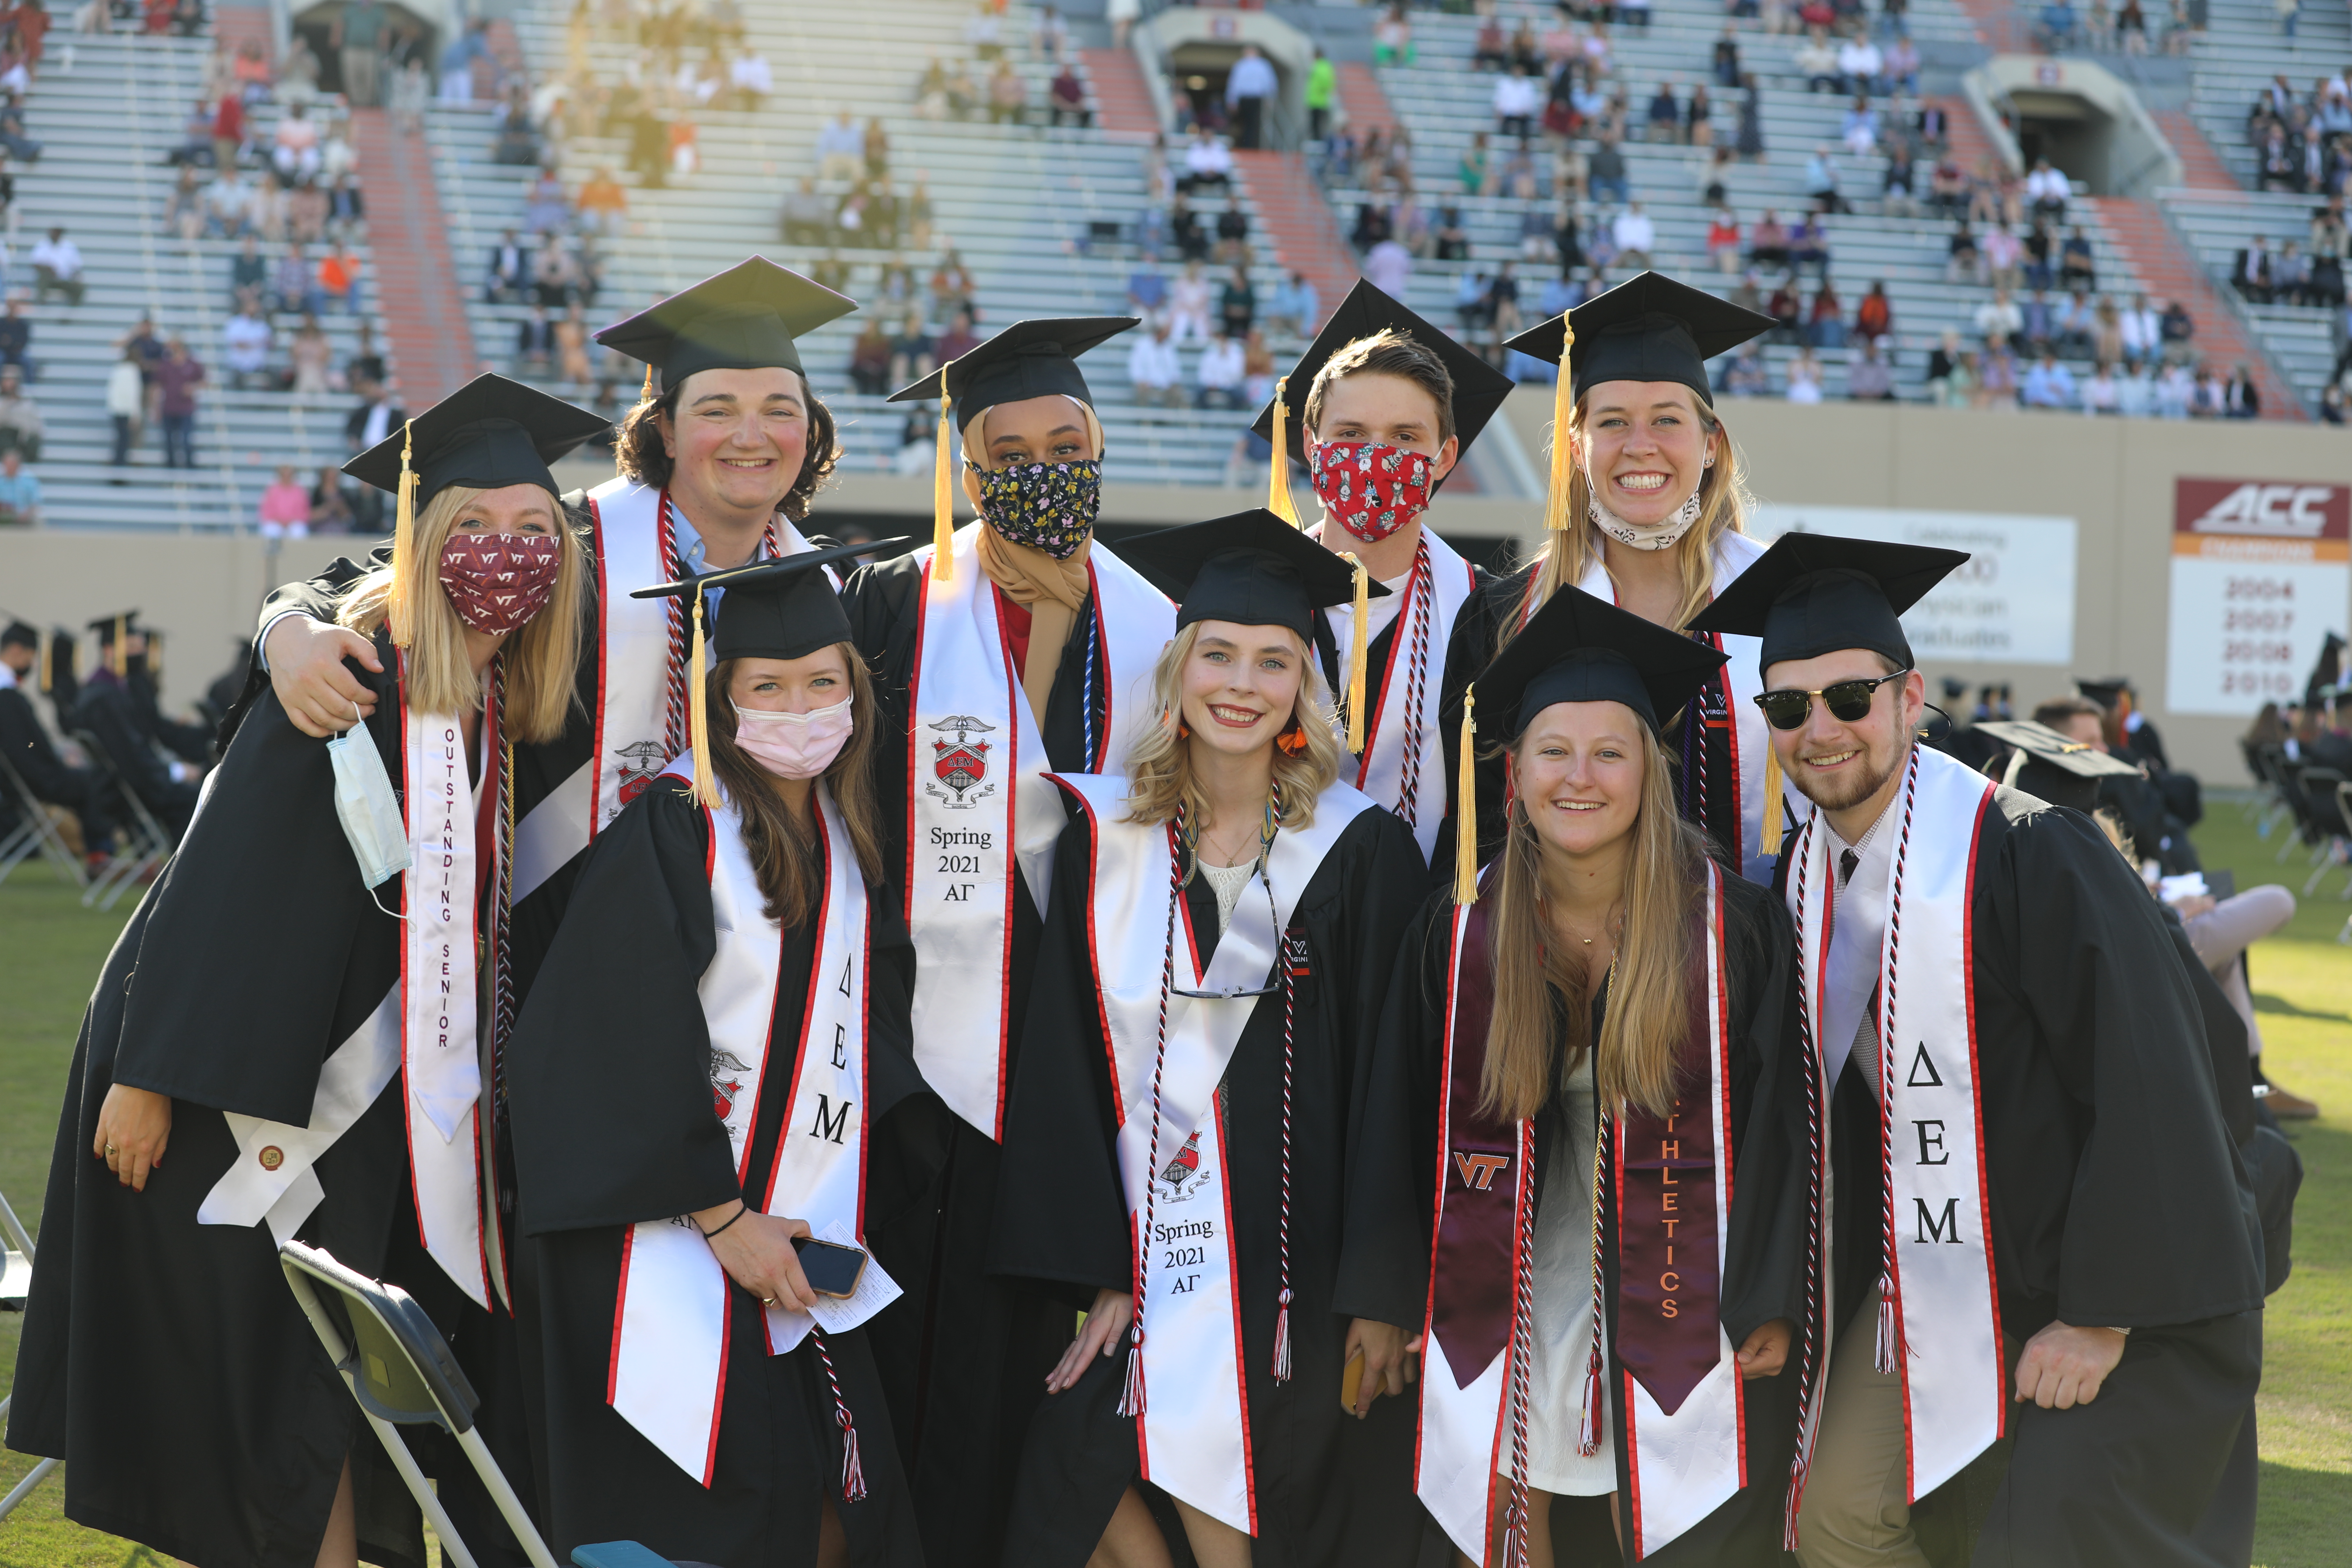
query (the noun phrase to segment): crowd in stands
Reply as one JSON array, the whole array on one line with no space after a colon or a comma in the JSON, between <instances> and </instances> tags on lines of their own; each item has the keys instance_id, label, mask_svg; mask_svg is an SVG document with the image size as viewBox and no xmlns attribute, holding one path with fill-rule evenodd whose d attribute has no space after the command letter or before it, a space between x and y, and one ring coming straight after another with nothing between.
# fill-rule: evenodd
<instances>
[{"instance_id":1,"label":"crowd in stands","mask_svg":"<svg viewBox=\"0 0 2352 1568\"><path fill-rule=\"evenodd\" d=\"M2158 52L2174 56L2187 55L2195 38L2206 30L2210 6L2205 0L2091 0L2079 7L2070 0L2048 0L2032 12L2031 33L2034 47L2048 53L2084 52L2141 57ZM2298 0L2279 0L2279 8L2291 16Z\"/></svg>"},{"instance_id":2,"label":"crowd in stands","mask_svg":"<svg viewBox=\"0 0 2352 1568\"><path fill-rule=\"evenodd\" d=\"M2250 107L2244 124L2245 142L2257 157L2259 183L2263 190L2324 196L2339 203L2352 176L2352 64L2315 78L2308 93L2297 93L2284 72L2277 74ZM2335 258L2341 258L2340 237Z\"/></svg>"}]
</instances>

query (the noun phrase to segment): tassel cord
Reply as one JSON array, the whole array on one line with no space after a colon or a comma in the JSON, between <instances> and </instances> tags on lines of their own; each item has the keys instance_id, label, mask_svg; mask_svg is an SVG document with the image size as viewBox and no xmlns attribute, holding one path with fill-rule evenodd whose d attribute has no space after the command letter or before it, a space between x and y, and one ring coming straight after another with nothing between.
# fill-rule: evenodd
<instances>
[{"instance_id":1,"label":"tassel cord","mask_svg":"<svg viewBox=\"0 0 2352 1568\"><path fill-rule=\"evenodd\" d=\"M843 1438L843 1476L841 1496L844 1501L854 1502L864 1500L868 1494L863 1473L858 1436L823 1330L811 1330L810 1337L816 1347L835 1406L835 1418Z\"/></svg>"},{"instance_id":2,"label":"tassel cord","mask_svg":"<svg viewBox=\"0 0 2352 1568\"><path fill-rule=\"evenodd\" d=\"M1184 811L1180 802L1171 830L1171 872L1152 1080L1151 1123L1145 1170L1145 1202L1142 1224L1135 1240L1134 1296L1126 1374L1118 1415L1140 1418L1147 1411L1147 1394L1142 1360L1148 1287L1149 1244L1156 1212L1156 1191L1159 1179L1158 1156L1165 1057L1168 1005L1173 980L1173 939L1178 902L1185 878L1185 860L1191 838Z\"/></svg>"},{"instance_id":3,"label":"tassel cord","mask_svg":"<svg viewBox=\"0 0 2352 1568\"><path fill-rule=\"evenodd\" d=\"M1351 753L1360 756L1364 749L1365 710L1367 695L1370 574L1355 553L1341 552L1339 556L1353 567L1352 637L1348 691L1348 747Z\"/></svg>"},{"instance_id":4,"label":"tassel cord","mask_svg":"<svg viewBox=\"0 0 2352 1568\"><path fill-rule=\"evenodd\" d=\"M1553 413L1553 437L1545 521L1546 530L1550 532L1566 531L1574 525L1569 507L1570 482L1573 463L1570 437L1574 402L1570 358L1576 332L1565 313L1561 320L1563 340L1558 364Z\"/></svg>"},{"instance_id":5,"label":"tassel cord","mask_svg":"<svg viewBox=\"0 0 2352 1568\"><path fill-rule=\"evenodd\" d=\"M1297 530L1302 525L1289 489L1287 430L1288 412L1286 398L1287 377L1277 379L1275 393L1271 438L1272 452L1268 485L1267 509Z\"/></svg>"},{"instance_id":6,"label":"tassel cord","mask_svg":"<svg viewBox=\"0 0 2352 1568\"><path fill-rule=\"evenodd\" d=\"M942 390L936 437L934 487L934 552L931 563L931 579L935 584L953 581L953 528L951 489L952 465L950 396Z\"/></svg>"},{"instance_id":7,"label":"tassel cord","mask_svg":"<svg viewBox=\"0 0 2352 1568\"><path fill-rule=\"evenodd\" d=\"M1465 689L1458 751L1455 865L1454 897L1456 906L1474 904L1477 896L1477 816L1475 763L1475 686Z\"/></svg>"}]
</instances>

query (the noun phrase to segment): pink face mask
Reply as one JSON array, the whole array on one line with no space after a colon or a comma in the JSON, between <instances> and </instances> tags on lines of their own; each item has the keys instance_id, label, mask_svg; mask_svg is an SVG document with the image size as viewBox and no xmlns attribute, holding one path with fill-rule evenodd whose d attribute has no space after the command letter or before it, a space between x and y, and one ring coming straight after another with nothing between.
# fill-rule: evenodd
<instances>
[{"instance_id":1,"label":"pink face mask","mask_svg":"<svg viewBox=\"0 0 2352 1568\"><path fill-rule=\"evenodd\" d=\"M555 536L453 532L443 545L437 577L462 622L469 628L488 634L508 633L524 625L549 604L560 571L561 542Z\"/></svg>"},{"instance_id":2,"label":"pink face mask","mask_svg":"<svg viewBox=\"0 0 2352 1568\"><path fill-rule=\"evenodd\" d=\"M1333 441L1314 447L1310 462L1314 489L1327 513L1354 537L1370 542L1389 537L1422 513L1428 506L1433 485L1429 457L1376 441Z\"/></svg>"},{"instance_id":3,"label":"pink face mask","mask_svg":"<svg viewBox=\"0 0 2352 1568\"><path fill-rule=\"evenodd\" d=\"M854 730L851 698L804 714L736 708L736 743L774 776L796 780L815 777L833 763Z\"/></svg>"}]
</instances>

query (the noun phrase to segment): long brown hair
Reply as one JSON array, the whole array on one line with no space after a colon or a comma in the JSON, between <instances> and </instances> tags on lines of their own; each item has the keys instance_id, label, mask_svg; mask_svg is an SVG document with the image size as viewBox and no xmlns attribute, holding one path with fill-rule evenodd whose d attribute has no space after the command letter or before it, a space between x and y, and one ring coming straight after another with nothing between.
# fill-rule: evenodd
<instances>
[{"instance_id":1,"label":"long brown hair","mask_svg":"<svg viewBox=\"0 0 2352 1568\"><path fill-rule=\"evenodd\" d=\"M1196 642L1201 622L1181 627L1161 652L1152 674L1152 689L1160 721L1138 733L1124 762L1129 786L1126 820L1151 826L1174 820L1180 804L1195 830L1211 826L1208 805L1192 773L1189 747L1180 733L1182 669ZM1339 776L1342 752L1334 723L1330 700L1313 652L1300 643L1304 678L1292 716L1307 743L1294 754L1276 746L1272 758L1273 775L1283 800L1280 827L1297 829L1311 826L1317 799Z\"/></svg>"},{"instance_id":2,"label":"long brown hair","mask_svg":"<svg viewBox=\"0 0 2352 1568\"><path fill-rule=\"evenodd\" d=\"M658 397L639 402L623 419L616 444L615 461L621 475L656 489L670 484L675 467L661 437L657 417L667 413L674 417L680 387L667 387ZM778 507L795 524L807 520L815 493L832 475L841 455L835 419L825 404L818 397L804 374L800 378L810 427L802 469Z\"/></svg>"},{"instance_id":3,"label":"long brown hair","mask_svg":"<svg viewBox=\"0 0 2352 1568\"><path fill-rule=\"evenodd\" d=\"M813 831L790 811L774 777L736 743L737 721L730 684L739 659L720 661L706 677L707 724L712 773L740 816L743 837L764 898L766 917L789 929L805 923L822 895L821 857ZM871 678L853 644L833 644L847 668L852 700L853 732L822 776L839 810L865 881L877 884L883 876L878 810L870 773L877 719Z\"/></svg>"},{"instance_id":4,"label":"long brown hair","mask_svg":"<svg viewBox=\"0 0 2352 1568\"><path fill-rule=\"evenodd\" d=\"M486 489L452 484L436 492L415 518L414 551L394 565L376 569L356 584L337 615L340 625L372 637L385 619L397 570L404 601L415 607L404 689L408 705L421 712L468 713L483 706L484 680L475 675L467 656L463 626L439 581L439 559L454 525ZM544 743L561 736L575 694L576 671L588 613L586 557L580 519L551 497L560 546L558 582L546 606L507 638L499 654L505 675L505 705L500 721L509 740Z\"/></svg>"},{"instance_id":5,"label":"long brown hair","mask_svg":"<svg viewBox=\"0 0 2352 1568\"><path fill-rule=\"evenodd\" d=\"M1675 546L1684 594L1673 624L1678 629L1708 605L1713 595L1713 556L1715 546L1725 532L1744 532L1744 520L1753 501L1745 489L1738 451L1709 401L1694 394L1694 402L1702 427L1717 441L1715 465L1704 470L1699 487L1703 500L1699 518ZM1507 644L1528 617L1562 585L1580 585L1593 563L1601 558L1602 542L1590 518L1591 488L1581 461L1570 466L1567 531L1553 535L1529 577L1518 613L1506 620L1498 642ZM1580 397L1574 406L1569 437L1581 442L1587 400Z\"/></svg>"},{"instance_id":6,"label":"long brown hair","mask_svg":"<svg viewBox=\"0 0 2352 1568\"><path fill-rule=\"evenodd\" d=\"M1645 726L1642 741L1644 772L1622 887L1623 911L1608 1008L1596 1057L1596 1083L1603 1108L1629 1102L1653 1114L1664 1114L1675 1097L1679 1057L1688 1031L1694 907L1706 869L1704 840L1676 810L1666 752ZM1592 1046L1589 1032L1592 987L1583 966L1552 940L1541 892L1541 844L1520 799L1514 798L1486 922L1494 994L1480 1085L1480 1110L1500 1121L1535 1116Z\"/></svg>"}]
</instances>

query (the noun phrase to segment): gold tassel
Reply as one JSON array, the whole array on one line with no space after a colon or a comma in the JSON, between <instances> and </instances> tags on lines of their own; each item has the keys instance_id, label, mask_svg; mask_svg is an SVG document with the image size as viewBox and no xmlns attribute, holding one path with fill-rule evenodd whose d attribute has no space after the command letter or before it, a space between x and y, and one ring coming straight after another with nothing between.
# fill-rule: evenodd
<instances>
[{"instance_id":1,"label":"gold tassel","mask_svg":"<svg viewBox=\"0 0 2352 1568\"><path fill-rule=\"evenodd\" d=\"M1454 902L1465 906L1475 902L1477 896L1477 813L1475 800L1475 687L1465 690L1459 747L1456 821L1456 861L1454 881Z\"/></svg>"},{"instance_id":2,"label":"gold tassel","mask_svg":"<svg viewBox=\"0 0 2352 1568\"><path fill-rule=\"evenodd\" d=\"M160 688L163 678L163 637L151 629L147 634L146 668L150 679Z\"/></svg>"},{"instance_id":3,"label":"gold tassel","mask_svg":"<svg viewBox=\"0 0 2352 1568\"><path fill-rule=\"evenodd\" d=\"M1270 468L1267 509L1296 529L1302 526L1289 492L1286 434L1287 409L1285 401L1287 377L1277 379L1275 395L1272 430L1272 458Z\"/></svg>"},{"instance_id":4,"label":"gold tassel","mask_svg":"<svg viewBox=\"0 0 2352 1568\"><path fill-rule=\"evenodd\" d=\"M415 570L415 498L418 479L412 466L413 420L404 422L401 475L398 482L391 586L388 597L388 617L394 644L404 648L412 645L414 634L413 613L406 580Z\"/></svg>"},{"instance_id":5,"label":"gold tassel","mask_svg":"<svg viewBox=\"0 0 2352 1568\"><path fill-rule=\"evenodd\" d=\"M51 694L55 689L57 666L58 662L58 647L56 637L52 637L45 641L39 666L38 689L43 695Z\"/></svg>"},{"instance_id":6,"label":"gold tassel","mask_svg":"<svg viewBox=\"0 0 2352 1568\"><path fill-rule=\"evenodd\" d=\"M1349 680L1348 749L1360 757L1364 748L1364 710L1367 696L1369 609L1369 573L1355 553L1341 552L1339 556L1354 568L1352 613L1353 637Z\"/></svg>"},{"instance_id":7,"label":"gold tassel","mask_svg":"<svg viewBox=\"0 0 2352 1568\"><path fill-rule=\"evenodd\" d=\"M657 394L656 370L652 363L648 362L641 391L641 402L652 402L656 399Z\"/></svg>"},{"instance_id":8,"label":"gold tassel","mask_svg":"<svg viewBox=\"0 0 2352 1568\"><path fill-rule=\"evenodd\" d=\"M689 744L693 752L692 780L696 801L706 808L718 805L719 797L709 763L704 598L698 588L694 593L694 626L689 668Z\"/></svg>"},{"instance_id":9,"label":"gold tassel","mask_svg":"<svg viewBox=\"0 0 2352 1568\"><path fill-rule=\"evenodd\" d=\"M106 653L106 667L119 678L127 676L127 637L129 634L129 616L118 614L113 622L113 637Z\"/></svg>"},{"instance_id":10,"label":"gold tassel","mask_svg":"<svg viewBox=\"0 0 2352 1568\"><path fill-rule=\"evenodd\" d=\"M1569 513L1570 485L1573 464L1570 444L1574 403L1570 361L1575 331L1564 314L1562 318L1563 342L1559 361L1555 396L1551 460L1545 523L1547 531L1566 531L1574 525Z\"/></svg>"},{"instance_id":11,"label":"gold tassel","mask_svg":"<svg viewBox=\"0 0 2352 1568\"><path fill-rule=\"evenodd\" d=\"M1766 856L1777 856L1780 851L1783 836L1784 795L1782 775L1776 751L1768 739L1762 785L1764 796L1760 848Z\"/></svg>"},{"instance_id":12,"label":"gold tassel","mask_svg":"<svg viewBox=\"0 0 2352 1568\"><path fill-rule=\"evenodd\" d=\"M942 390L936 441L934 500L934 555L931 566L931 580L935 583L950 583L953 579L953 525L950 479L952 468L950 440L950 396Z\"/></svg>"}]
</instances>

